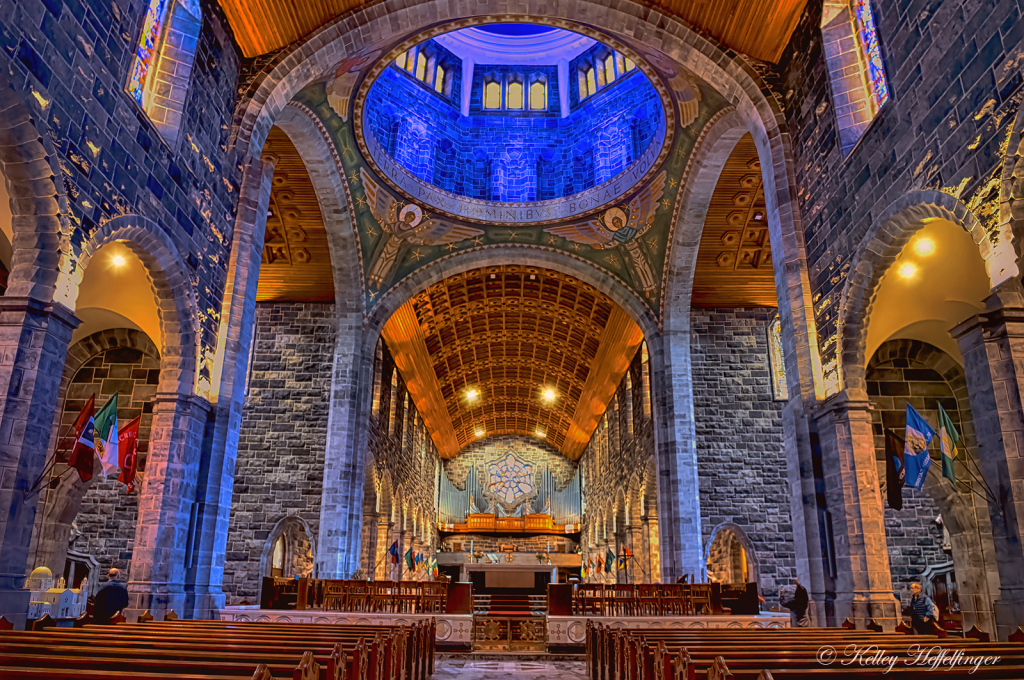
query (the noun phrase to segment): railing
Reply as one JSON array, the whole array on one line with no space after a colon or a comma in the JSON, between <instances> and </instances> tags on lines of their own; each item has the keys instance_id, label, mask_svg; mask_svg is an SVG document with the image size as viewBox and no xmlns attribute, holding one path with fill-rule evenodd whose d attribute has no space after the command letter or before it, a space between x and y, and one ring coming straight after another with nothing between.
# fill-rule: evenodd
<instances>
[{"instance_id":1,"label":"railing","mask_svg":"<svg viewBox=\"0 0 1024 680\"><path fill-rule=\"evenodd\" d=\"M552 515L527 515L523 517L498 517L492 514L470 514L464 524L454 524L438 523L438 529L450 533L486 533L490 532L509 533L522 533L549 532L571 534L581 532L581 524L554 524Z\"/></svg>"},{"instance_id":2,"label":"railing","mask_svg":"<svg viewBox=\"0 0 1024 680\"><path fill-rule=\"evenodd\" d=\"M420 614L446 612L449 583L442 581L361 581L305 578L297 579L285 579L264 577L261 592L261 609L316 609L345 612Z\"/></svg>"}]
</instances>

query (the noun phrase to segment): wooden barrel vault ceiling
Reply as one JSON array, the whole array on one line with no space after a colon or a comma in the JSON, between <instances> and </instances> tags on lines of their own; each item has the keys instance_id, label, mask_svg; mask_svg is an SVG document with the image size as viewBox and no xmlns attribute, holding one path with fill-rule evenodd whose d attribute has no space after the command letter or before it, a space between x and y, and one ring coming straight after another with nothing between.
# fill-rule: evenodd
<instances>
[{"instance_id":1,"label":"wooden barrel vault ceiling","mask_svg":"<svg viewBox=\"0 0 1024 680\"><path fill-rule=\"evenodd\" d=\"M806 4L806 0L721 0L714 2L683 0L646 0L644 4L679 17L698 31L735 50L761 60L778 62ZM367 5L378 4L378 0L318 0L314 2L296 2L292 0L221 0L221 4L245 57L250 58L280 49L311 33L340 15Z\"/></svg>"},{"instance_id":2,"label":"wooden barrel vault ceiling","mask_svg":"<svg viewBox=\"0 0 1024 680\"><path fill-rule=\"evenodd\" d=\"M448 278L406 302L387 323L382 334L442 457L451 457L481 436L512 434L540 437L570 459L579 458L643 338L640 329L624 310L594 288L574 278L543 268L510 265L482 268ZM541 395L549 388L557 395L552 403L546 403Z\"/></svg>"}]
</instances>

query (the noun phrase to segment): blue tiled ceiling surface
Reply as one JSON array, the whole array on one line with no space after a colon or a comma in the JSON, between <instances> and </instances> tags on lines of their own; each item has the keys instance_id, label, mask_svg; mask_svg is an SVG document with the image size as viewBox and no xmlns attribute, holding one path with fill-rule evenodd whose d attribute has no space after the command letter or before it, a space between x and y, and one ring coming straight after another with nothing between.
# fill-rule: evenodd
<instances>
[{"instance_id":1,"label":"blue tiled ceiling surface","mask_svg":"<svg viewBox=\"0 0 1024 680\"><path fill-rule=\"evenodd\" d=\"M423 181L460 196L500 202L535 202L570 196L607 181L629 166L655 140L664 111L657 91L638 68L578 104L574 98L571 114L560 118L558 86L555 67L531 66L518 67L477 65L474 72L469 116L461 116L458 97L439 95L394 66L385 69L368 92L363 123L398 164ZM484 76L503 78L515 70L528 79L539 73L548 77L548 104L546 112L497 112L481 110L481 92ZM570 88L576 81L570 76Z\"/></svg>"}]
</instances>

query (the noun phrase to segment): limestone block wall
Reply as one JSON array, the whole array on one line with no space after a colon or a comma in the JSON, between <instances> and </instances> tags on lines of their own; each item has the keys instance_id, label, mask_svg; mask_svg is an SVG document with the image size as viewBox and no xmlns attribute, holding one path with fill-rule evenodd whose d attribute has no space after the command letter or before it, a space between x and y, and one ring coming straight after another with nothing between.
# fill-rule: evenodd
<instances>
[{"instance_id":1,"label":"limestone block wall","mask_svg":"<svg viewBox=\"0 0 1024 680\"><path fill-rule=\"evenodd\" d=\"M256 306L256 328L251 370L240 430L224 577L224 589L229 604L257 601L260 581L259 564L275 527L285 517L301 518L311 529L315 541L320 515L323 467L329 409L329 395L335 336L334 304L321 303L261 303Z\"/></svg>"},{"instance_id":2,"label":"limestone block wall","mask_svg":"<svg viewBox=\"0 0 1024 680\"><path fill-rule=\"evenodd\" d=\"M1024 26L1019 5L1012 0L942 0L926 5L895 0L877 0L871 3L891 95L850 153L844 152L837 127L821 30L822 3L809 3L780 62L784 66L777 88L791 133L797 185L796 202L802 219L818 337L826 383L835 382L838 308L853 254L869 228L891 203L912 190L936 190L953 195L974 212L989 235L999 228L999 182L1008 134L1024 94L1020 60L1024 52Z\"/></svg>"},{"instance_id":3,"label":"limestone block wall","mask_svg":"<svg viewBox=\"0 0 1024 680\"><path fill-rule=\"evenodd\" d=\"M706 553L712 531L722 523L736 524L753 543L763 594L768 605L778 602L778 588L791 583L795 575L795 552L791 521L781 416L783 402L773 400L766 330L776 310L765 308L733 309L697 308L691 314L691 353L702 525Z\"/></svg>"}]
</instances>

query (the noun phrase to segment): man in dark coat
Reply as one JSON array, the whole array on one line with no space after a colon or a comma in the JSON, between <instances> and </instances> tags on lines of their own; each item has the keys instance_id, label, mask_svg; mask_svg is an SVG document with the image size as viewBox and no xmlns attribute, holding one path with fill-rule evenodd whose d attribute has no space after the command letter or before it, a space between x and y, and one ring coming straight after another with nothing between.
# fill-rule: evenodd
<instances>
[{"instance_id":1,"label":"man in dark coat","mask_svg":"<svg viewBox=\"0 0 1024 680\"><path fill-rule=\"evenodd\" d=\"M792 599L786 601L781 604L792 611L795 621L796 627L807 627L811 624L807 615L807 611L809 604L809 597L805 588L800 584L798 579L795 579L795 586Z\"/></svg>"},{"instance_id":2,"label":"man in dark coat","mask_svg":"<svg viewBox=\"0 0 1024 680\"><path fill-rule=\"evenodd\" d=\"M108 573L109 583L98 592L95 598L93 613L95 624L109 624L111 619L127 607L129 600L127 590L119 581L119 570L113 567Z\"/></svg>"}]
</instances>

